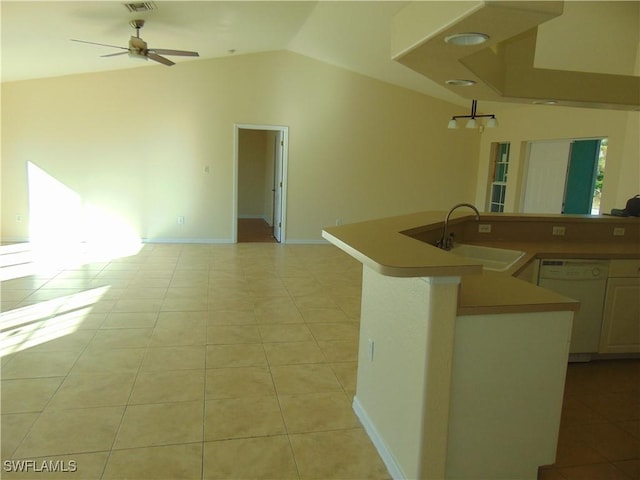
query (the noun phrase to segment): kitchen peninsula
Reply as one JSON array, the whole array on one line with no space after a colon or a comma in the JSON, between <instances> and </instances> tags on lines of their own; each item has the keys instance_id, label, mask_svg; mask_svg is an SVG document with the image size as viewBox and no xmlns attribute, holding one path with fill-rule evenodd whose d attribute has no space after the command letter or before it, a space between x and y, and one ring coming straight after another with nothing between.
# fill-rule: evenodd
<instances>
[{"instance_id":1,"label":"kitchen peninsula","mask_svg":"<svg viewBox=\"0 0 640 480\"><path fill-rule=\"evenodd\" d=\"M541 251L548 255L598 255L608 258L640 258L637 220L579 216L520 216L482 214L479 222L466 212L456 212L448 226L456 241L522 250L526 253L505 272L487 271L477 262L434 247L440 237L446 212L425 212L324 229L323 237L364 264L357 387L353 407L394 478L426 479L485 478L498 479L536 479L538 466L554 463L573 315L580 306L577 302L514 277L526 275L529 264ZM626 228L626 236L614 238L604 246L600 237L610 239L612 228ZM566 233L561 240L551 237L552 226L563 226Z\"/></svg>"}]
</instances>

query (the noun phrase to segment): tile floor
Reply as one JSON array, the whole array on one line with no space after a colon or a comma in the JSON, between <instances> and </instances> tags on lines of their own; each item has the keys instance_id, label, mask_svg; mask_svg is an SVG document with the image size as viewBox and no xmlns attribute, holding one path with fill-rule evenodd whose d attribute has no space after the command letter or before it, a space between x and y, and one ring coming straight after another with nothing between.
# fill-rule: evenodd
<instances>
[{"instance_id":1,"label":"tile floor","mask_svg":"<svg viewBox=\"0 0 640 480\"><path fill-rule=\"evenodd\" d=\"M350 407L355 390L361 266L332 246L321 245L247 244L231 245L144 245L139 253L112 259L41 262L21 246L2 246L2 373L1 392L2 478L165 479L381 479L390 477ZM640 477L638 443L640 438L639 391L640 362L624 361L570 366L557 465L540 469L540 480L630 479ZM6 472L6 459L29 459L35 462L28 473ZM33 473L48 466L77 472Z\"/></svg>"}]
</instances>

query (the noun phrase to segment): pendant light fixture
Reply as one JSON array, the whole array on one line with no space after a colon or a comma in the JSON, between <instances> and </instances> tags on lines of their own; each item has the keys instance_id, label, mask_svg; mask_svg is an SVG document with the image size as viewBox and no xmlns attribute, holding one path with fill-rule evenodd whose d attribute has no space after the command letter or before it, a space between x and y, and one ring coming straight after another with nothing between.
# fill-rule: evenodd
<instances>
[{"instance_id":1,"label":"pendant light fixture","mask_svg":"<svg viewBox=\"0 0 640 480\"><path fill-rule=\"evenodd\" d=\"M499 125L494 114L477 114L477 100L472 100L471 115L463 115L453 116L448 123L448 129L454 129L459 128L458 119L466 118L469 119L466 124L466 128L474 128L482 126L476 119L481 118L489 118L485 126L487 128L493 128Z\"/></svg>"}]
</instances>

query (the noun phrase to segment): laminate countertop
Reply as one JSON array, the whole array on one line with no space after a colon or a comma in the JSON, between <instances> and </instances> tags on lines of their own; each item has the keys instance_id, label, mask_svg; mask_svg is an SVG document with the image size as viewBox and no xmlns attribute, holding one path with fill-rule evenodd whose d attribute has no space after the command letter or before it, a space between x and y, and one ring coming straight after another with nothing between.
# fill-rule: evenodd
<instances>
[{"instance_id":1,"label":"laminate countertop","mask_svg":"<svg viewBox=\"0 0 640 480\"><path fill-rule=\"evenodd\" d=\"M464 238L460 242L524 251L525 255L508 270L504 272L485 270L478 263L411 236L417 232L430 232L437 236L442 229L446 211L429 211L325 228L321 234L324 238L365 265L383 275L395 277L432 277L461 276L458 315L470 315L546 311L579 310L579 302L513 277L536 258L640 258L640 243L633 237L623 242L579 241L541 237L531 240L530 235L524 239L495 236L480 240L477 236L468 239ZM511 221L516 229L524 222L530 230L542 222L561 223L568 222L571 227L608 229L613 225L625 225L630 228L630 234L634 236L640 220L585 216L481 214L480 223L491 222L504 230ZM476 222L472 213L455 211L450 220L450 226Z\"/></svg>"}]
</instances>

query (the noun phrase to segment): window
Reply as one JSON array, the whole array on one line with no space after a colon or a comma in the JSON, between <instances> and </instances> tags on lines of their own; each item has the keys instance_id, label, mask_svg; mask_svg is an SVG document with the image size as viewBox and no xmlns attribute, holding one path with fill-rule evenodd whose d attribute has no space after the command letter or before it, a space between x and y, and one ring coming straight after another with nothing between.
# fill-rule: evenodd
<instances>
[{"instance_id":1,"label":"window","mask_svg":"<svg viewBox=\"0 0 640 480\"><path fill-rule=\"evenodd\" d=\"M509 160L510 143L495 143L492 148L493 156L492 169L490 174L489 205L490 212L504 212Z\"/></svg>"}]
</instances>

